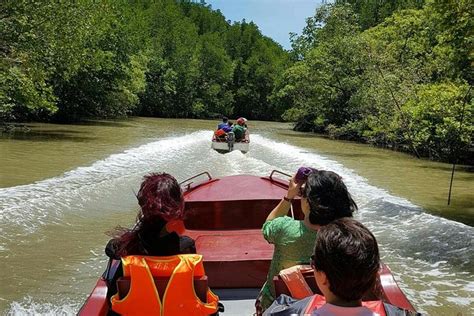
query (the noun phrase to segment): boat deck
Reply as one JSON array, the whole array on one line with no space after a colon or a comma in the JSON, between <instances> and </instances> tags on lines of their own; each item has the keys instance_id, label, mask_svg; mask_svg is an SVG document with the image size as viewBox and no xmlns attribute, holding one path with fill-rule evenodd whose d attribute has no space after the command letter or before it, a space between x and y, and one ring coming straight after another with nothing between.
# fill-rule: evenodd
<instances>
[{"instance_id":1,"label":"boat deck","mask_svg":"<svg viewBox=\"0 0 474 316\"><path fill-rule=\"evenodd\" d=\"M263 237L260 229L251 229L247 230L209 231L186 231L186 234L195 240L196 249L198 253L203 255L205 271L209 278L209 286L212 288L246 288L261 287L265 281L273 253L273 245L269 244Z\"/></svg>"},{"instance_id":2,"label":"boat deck","mask_svg":"<svg viewBox=\"0 0 474 316\"><path fill-rule=\"evenodd\" d=\"M238 288L236 289L212 289L213 292L219 296L220 301L224 306L225 309L223 315L240 316L244 315L247 316L254 315L255 311L255 302L256 298L259 294L260 288Z\"/></svg>"}]
</instances>

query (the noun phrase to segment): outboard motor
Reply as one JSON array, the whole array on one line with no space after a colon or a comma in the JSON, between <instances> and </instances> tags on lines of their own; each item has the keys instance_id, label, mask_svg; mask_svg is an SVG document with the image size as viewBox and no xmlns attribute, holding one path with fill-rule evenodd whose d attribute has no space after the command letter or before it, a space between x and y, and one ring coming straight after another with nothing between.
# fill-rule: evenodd
<instances>
[{"instance_id":1,"label":"outboard motor","mask_svg":"<svg viewBox=\"0 0 474 316\"><path fill-rule=\"evenodd\" d=\"M229 132L227 135L227 140L229 152L233 151L233 149L235 141L235 136L233 132Z\"/></svg>"}]
</instances>

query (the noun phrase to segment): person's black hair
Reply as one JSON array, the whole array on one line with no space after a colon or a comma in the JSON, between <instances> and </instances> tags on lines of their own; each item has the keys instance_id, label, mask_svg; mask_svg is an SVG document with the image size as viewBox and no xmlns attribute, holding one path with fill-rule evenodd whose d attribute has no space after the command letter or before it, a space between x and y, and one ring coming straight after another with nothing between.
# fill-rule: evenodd
<instances>
[{"instance_id":1,"label":"person's black hair","mask_svg":"<svg viewBox=\"0 0 474 316\"><path fill-rule=\"evenodd\" d=\"M315 270L324 272L329 282L329 290L339 298L348 301L353 301L362 299L363 295L370 290L374 289L380 264L379 252L377 242L373 234L363 225L354 219L348 218L341 218L330 223L319 230L317 236L312 261Z\"/></svg>"},{"instance_id":2,"label":"person's black hair","mask_svg":"<svg viewBox=\"0 0 474 316\"><path fill-rule=\"evenodd\" d=\"M302 192L303 197L307 198L310 207L309 222L315 225L325 225L336 219L344 217L352 217L352 213L357 210L357 206L350 194L346 186L339 175L331 171L317 170L309 174Z\"/></svg>"},{"instance_id":3,"label":"person's black hair","mask_svg":"<svg viewBox=\"0 0 474 316\"><path fill-rule=\"evenodd\" d=\"M223 116L222 119L223 122L226 123L227 123L228 119L226 116Z\"/></svg>"}]
</instances>

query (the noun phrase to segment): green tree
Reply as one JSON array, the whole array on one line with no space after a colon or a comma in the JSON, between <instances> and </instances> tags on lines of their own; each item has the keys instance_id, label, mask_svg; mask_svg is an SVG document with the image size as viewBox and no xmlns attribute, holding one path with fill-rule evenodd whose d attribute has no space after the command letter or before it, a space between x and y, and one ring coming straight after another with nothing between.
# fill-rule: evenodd
<instances>
[{"instance_id":1,"label":"green tree","mask_svg":"<svg viewBox=\"0 0 474 316\"><path fill-rule=\"evenodd\" d=\"M232 114L233 109L252 118L278 118L279 115L272 114L268 96L274 88L276 74L284 69L288 54L276 43L262 35L255 24L243 22L231 25L222 14L203 2L167 0L156 1L140 0L60 2L49 0L39 2L6 0L1 3L0 74L0 114L2 120L55 120L60 122L102 117L110 118L129 114L171 117L208 117L223 113Z\"/></svg>"},{"instance_id":2,"label":"green tree","mask_svg":"<svg viewBox=\"0 0 474 316\"><path fill-rule=\"evenodd\" d=\"M462 99L472 81L473 1L446 2L434 0L424 3L420 1L340 1L317 10L315 15L307 20L307 25L300 36L292 36L293 51L292 58L298 61L279 77L272 97L278 105L284 103L291 105L282 117L288 120L296 120L295 129L326 133L334 137L359 140L409 151L416 155L447 161L458 155L466 162L472 161L469 154L469 148L472 144L472 97L467 98L465 109L465 127L459 128Z\"/></svg>"},{"instance_id":3,"label":"green tree","mask_svg":"<svg viewBox=\"0 0 474 316\"><path fill-rule=\"evenodd\" d=\"M385 20L384 19L390 16L397 11L412 8L420 9L424 5L424 0L336 0L335 4L343 4L350 3L354 11L358 16L358 22L362 29L364 30L377 25Z\"/></svg>"},{"instance_id":4,"label":"green tree","mask_svg":"<svg viewBox=\"0 0 474 316\"><path fill-rule=\"evenodd\" d=\"M364 66L359 55L353 53L361 50L362 45L358 36L360 31L354 15L349 5L341 5L339 6L327 6L320 9L309 23L317 26L314 30L310 42L312 46L304 55L304 60L294 65L294 70L287 73L289 82L282 86L282 91L275 93L280 98L290 98L293 102L291 109L284 114L285 119L297 119L299 128L310 129L319 132L324 132L329 125L341 126L358 118L357 105L350 101L360 82ZM297 80L297 84L302 84L304 88L296 88L293 80ZM295 91L305 91L302 93L294 94ZM306 88L309 82L312 88ZM292 92L293 96L287 95Z\"/></svg>"},{"instance_id":5,"label":"green tree","mask_svg":"<svg viewBox=\"0 0 474 316\"><path fill-rule=\"evenodd\" d=\"M205 105L204 113L208 114L231 113L233 112L232 104L233 100L233 93L228 89L232 79L233 71L232 61L226 52L221 38L215 33L207 33L201 37L201 43L198 50L197 59L199 74L196 83L198 91L196 101ZM197 116L202 116L204 109L199 109L200 113L193 113Z\"/></svg>"},{"instance_id":6,"label":"green tree","mask_svg":"<svg viewBox=\"0 0 474 316\"><path fill-rule=\"evenodd\" d=\"M473 141L472 137L474 133L474 103L471 95L467 95L468 91L467 85L461 85L450 82L429 84L420 86L417 92L404 106L404 110L410 117L416 146L423 155L433 159L449 161L453 162L459 158L462 162L470 158L468 155L470 147Z\"/></svg>"}]
</instances>

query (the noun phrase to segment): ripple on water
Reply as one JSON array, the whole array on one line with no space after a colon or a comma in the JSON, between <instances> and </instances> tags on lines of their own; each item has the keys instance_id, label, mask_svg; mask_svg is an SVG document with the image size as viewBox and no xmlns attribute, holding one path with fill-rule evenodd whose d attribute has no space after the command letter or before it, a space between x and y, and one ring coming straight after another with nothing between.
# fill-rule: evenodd
<instances>
[{"instance_id":1,"label":"ripple on water","mask_svg":"<svg viewBox=\"0 0 474 316\"><path fill-rule=\"evenodd\" d=\"M10 237L21 241L22 234L27 234L46 224L55 222L59 225L67 225L61 219L64 212L80 213L93 209L98 202L119 207L118 195L133 190L143 173L159 170L166 170L182 179L203 171L210 170L214 176L245 173L266 176L273 168L292 174L299 166L306 165L334 171L341 175L359 205L360 209L356 217L373 231L379 242L383 261L389 265L401 287L416 307L430 314L442 308L472 311L474 292L474 252L474 231L472 227L427 214L423 210L405 199L394 196L384 190L371 185L367 180L341 164L311 151L268 139L259 135L252 135L251 151L245 155L239 152L222 155L209 149L210 132L199 132L157 141L110 156L87 167L77 168L59 177L38 182L31 185L0 189L0 215L4 216L0 225L3 240ZM16 315L23 314L67 315L76 313L81 303L57 302L51 303L27 298L11 304L10 314ZM91 261L83 261L75 266L63 265L76 272L71 276L79 280L85 274L93 273L97 278L104 266L99 263L102 254L101 250L90 251ZM109 197L104 197L104 192L121 191ZM0 244L4 251L9 247Z\"/></svg>"}]
</instances>

